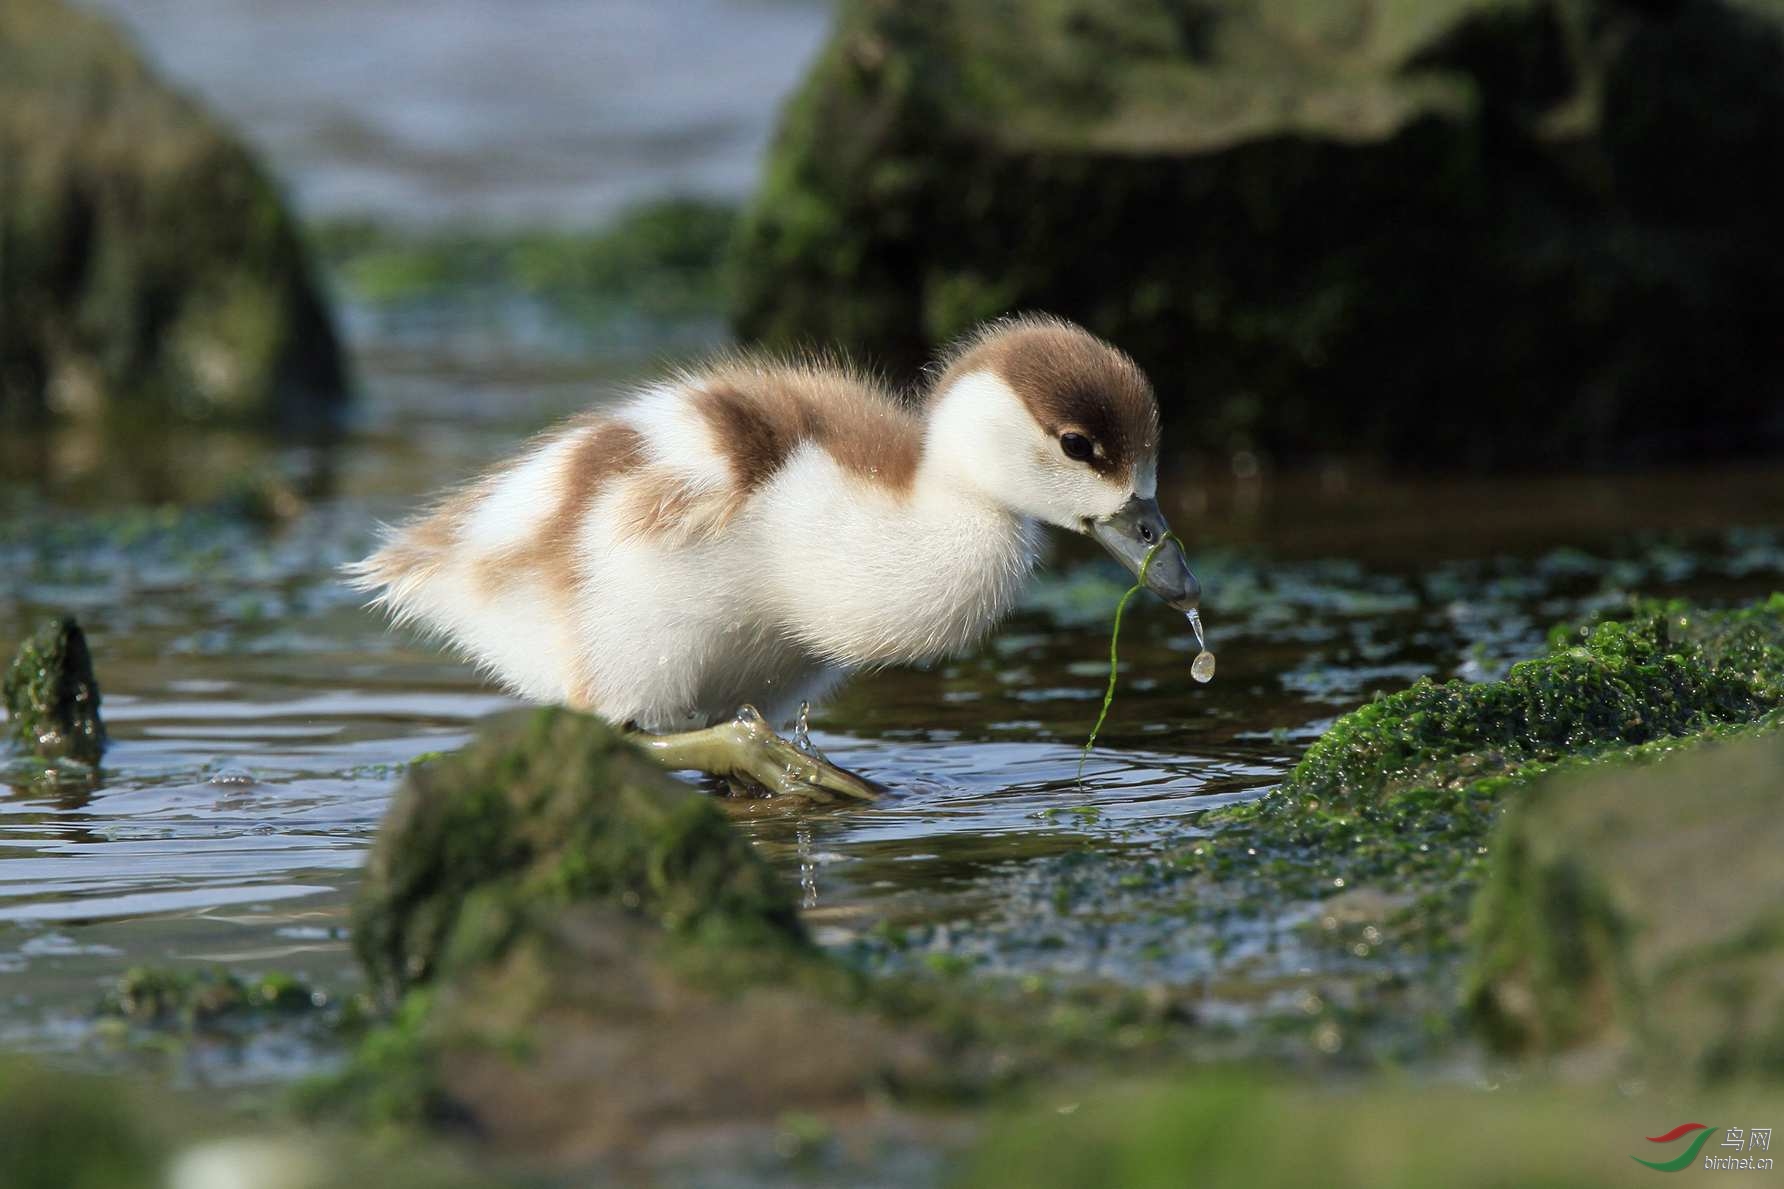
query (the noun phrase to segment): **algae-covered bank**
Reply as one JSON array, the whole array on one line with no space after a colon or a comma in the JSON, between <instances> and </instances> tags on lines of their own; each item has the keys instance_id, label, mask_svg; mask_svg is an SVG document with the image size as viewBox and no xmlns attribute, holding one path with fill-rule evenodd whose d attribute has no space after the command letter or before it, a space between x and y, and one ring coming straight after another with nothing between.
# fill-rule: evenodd
<instances>
[{"instance_id":1,"label":"algae-covered bank","mask_svg":"<svg viewBox=\"0 0 1784 1189\"><path fill-rule=\"evenodd\" d=\"M1102 1086L1084 1101L1001 1119L957 1183L975 1189L1052 1189L1103 1183L1133 1189L1168 1189L1188 1183L1286 1189L1315 1185L1344 1189L1492 1189L1506 1185L1598 1189L1642 1183L1653 1174L1630 1163L1632 1157L1663 1164L1689 1143L1659 1147L1646 1137L1660 1134L1652 1102L1542 1090L1494 1093L1455 1087L1415 1089L1383 1080L1348 1086L1339 1094L1223 1069L1177 1083ZM1693 1099L1692 1115L1770 1121L1784 1105L1784 1096L1775 1090L1743 1096L1707 1095ZM1744 1152L1746 1126L1731 1129ZM1720 1142L1725 1129L1714 1126L1710 1137Z\"/></svg>"},{"instance_id":2,"label":"algae-covered bank","mask_svg":"<svg viewBox=\"0 0 1784 1189\"><path fill-rule=\"evenodd\" d=\"M1481 951L1467 932L1470 898L1502 851L1495 820L1521 802L1524 772L1738 726L1775 695L1776 604L1751 601L1784 571L1784 541L1763 530L1404 566L1208 548L1201 576L1222 599L1210 626L1223 671L1210 686L1194 682L1182 619L1136 600L1123 623L1119 702L1080 781L1080 748L1107 678L1109 619L1122 575L1068 554L983 651L931 670L872 674L815 717L815 741L836 760L891 779L888 795L862 808L800 810L718 797L660 774L596 721L559 711L480 722L513 705L424 643L390 636L333 577L392 498L324 493L272 522L213 507L0 524L0 609L11 641L64 614L78 613L103 690L108 748L92 780L41 782L42 764L9 743L0 929L6 1034L51 1062L149 1074L175 1086L204 1086L229 1120L357 1130L367 1124L386 1142L467 1153L490 1182L515 1171L550 1185L592 1175L928 1185L948 1178L1008 1111L1083 1119L1109 1077L1196 1086L1222 1061L1265 1079L1285 1070L1320 1094L1387 1064L1421 1085L1497 1066L1460 994ZM428 426L454 387L415 384L417 419L396 436L351 445L342 472L407 493L445 466ZM1511 963L1493 980L1507 1016L1554 984ZM1584 691L1600 711L1521 722ZM445 447L509 449L507 426ZM1540 1071L1550 1048L1539 1039L1506 1050ZM1677 591L1684 604L1629 603L1628 589ZM1328 815L1283 800L1316 788ZM1470 775L1506 782L1477 798Z\"/></svg>"},{"instance_id":3,"label":"algae-covered bank","mask_svg":"<svg viewBox=\"0 0 1784 1189\"><path fill-rule=\"evenodd\" d=\"M485 1182L570 1184L594 1174L925 1185L978 1168L1007 1112L1042 1111L1063 1135L1089 1136L1106 1079L1142 1076L1184 1094L1224 1077L1223 1061L1267 1080L1284 1069L1315 1087L1281 1108L1282 1125L1316 1132L1331 1088L1389 1064L1420 1085L1479 1069L1480 1009L1463 1011L1460 986L1489 986L1509 1042L1537 1070L1552 1050L1540 1027L1552 987L1573 986L1465 928L1471 894L1507 847L1492 831L1539 769L1601 764L1736 731L1776 707L1779 603L1697 612L1694 602L1630 604L1622 590L1664 588L1727 608L1772 585L1784 555L1777 536L1737 533L1686 549L1665 543L1439 564L1418 571L1211 551L1204 578L1223 593L1214 628L1224 667L1206 687L1189 675L1182 620L1136 603L1124 628L1119 708L1079 783L1078 753L1107 676L1108 617L1123 584L1109 571L1068 560L983 653L927 672L876 674L817 718L817 742L834 758L896 776L880 802L815 812L730 801L661 774L598 721L556 710L477 722L506 703L423 645L394 640L331 577L355 553L342 525L373 518L323 499L286 520L239 522L218 510L0 529L14 639L71 604L88 632L111 743L91 785L47 787L27 778L8 786L8 847L26 857L0 869L0 963L15 994L5 1021L47 1058L211 1087L231 1129L369 1127L401 1149L464 1152ZM1659 960L1637 956L1635 995L1663 1000ZM1708 1000L1741 972L1706 959ZM1370 1081L1358 1101L1397 1111L1403 1099ZM1554 1052L1590 1052L1603 1041L1556 1039ZM1631 900L1617 919L1639 921L1650 906Z\"/></svg>"},{"instance_id":4,"label":"algae-covered bank","mask_svg":"<svg viewBox=\"0 0 1784 1189\"><path fill-rule=\"evenodd\" d=\"M1548 655L1514 665L1503 679L1484 683L1419 681L1410 688L1378 699L1339 719L1308 750L1277 790L1254 804L1216 813L1223 827L1196 863L1223 880L1253 881L1307 897L1369 887L1401 895L1466 890L1480 877L1494 820L1522 789L1551 773L1638 763L1690 740L1756 729L1784 708L1784 594L1736 611L1702 611L1681 603L1638 602L1616 618L1552 632Z\"/></svg>"}]
</instances>

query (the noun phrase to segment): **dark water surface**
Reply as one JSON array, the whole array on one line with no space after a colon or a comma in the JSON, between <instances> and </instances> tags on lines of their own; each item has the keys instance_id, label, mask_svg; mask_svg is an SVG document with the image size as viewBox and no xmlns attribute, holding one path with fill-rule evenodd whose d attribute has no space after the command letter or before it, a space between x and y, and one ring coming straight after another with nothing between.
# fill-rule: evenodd
<instances>
[{"instance_id":1,"label":"dark water surface","mask_svg":"<svg viewBox=\"0 0 1784 1189\"><path fill-rule=\"evenodd\" d=\"M1426 674L1484 680L1539 649L1548 625L1645 592L1732 602L1784 585L1783 491L1769 472L1605 480L1386 484L1335 471L1304 477L1261 475L1242 457L1235 468L1166 464L1175 517L1196 556L1219 677L1202 686L1188 676L1194 644L1181 617L1152 602L1130 612L1118 701L1081 786L1073 777L1105 680L1108 620L1124 576L1075 542L1062 549L1019 613L977 655L927 671L864 676L817 716L817 740L835 758L893 787L892 796L869 808L791 815L761 803L740 807L739 824L797 888L820 941L863 960L1016 975L1202 987L1211 1020L1285 1008L1354 965L1348 955L1297 943L1311 910L1299 904L1208 936L1132 897L1111 873L1194 836L1205 808L1262 794L1339 712ZM135 963L294 971L337 997L359 986L345 937L345 909L377 821L408 760L464 742L479 718L513 703L425 644L389 631L334 579L334 568L365 550L375 525L638 369L637 362L565 370L441 367L369 357L361 428L329 454L222 436L190 436L153 450L73 431L12 444L0 493L0 641L12 642L48 613L74 611L90 631L114 744L96 781L50 783L15 762L0 812L0 1045L100 1055L89 1012L105 987ZM143 493L227 492L243 473L321 489L297 517L270 531L230 513L144 510ZM208 1054L191 1075L212 1080L280 1080L327 1056L273 1036Z\"/></svg>"}]
</instances>

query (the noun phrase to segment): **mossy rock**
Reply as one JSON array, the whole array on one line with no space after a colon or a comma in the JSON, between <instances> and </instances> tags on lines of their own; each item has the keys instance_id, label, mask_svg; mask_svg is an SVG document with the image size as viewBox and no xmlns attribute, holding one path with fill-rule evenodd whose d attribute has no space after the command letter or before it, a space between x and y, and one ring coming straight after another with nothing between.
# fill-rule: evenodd
<instances>
[{"instance_id":1,"label":"mossy rock","mask_svg":"<svg viewBox=\"0 0 1784 1189\"><path fill-rule=\"evenodd\" d=\"M1582 1189L1629 1185L1651 1174L1630 1164L1630 1159L1663 1160L1677 1156L1685 1143L1663 1147L1646 1142L1680 1117L1765 1126L1784 1106L1779 1095L1694 1096L1687 1106L1661 1100L1657 1090L1635 1099L1507 1086L1491 1092L1450 1085L1414 1087L1379 1078L1348 1081L1342 1088L1277 1084L1231 1069L1211 1068L1162 1084L1073 1087L994 1127L953 1183L965 1189L1033 1189L1112 1184L1127 1189L1170 1189L1187 1184L1289 1189L1315 1184L1336 1189L1497 1189L1506 1185Z\"/></svg>"},{"instance_id":2,"label":"mossy rock","mask_svg":"<svg viewBox=\"0 0 1784 1189\"><path fill-rule=\"evenodd\" d=\"M1515 665L1503 680L1484 683L1423 681L1347 714L1312 746L1282 785L1283 797L1348 806L1415 788L1453 787L1539 763L1752 721L1784 705L1784 594L1736 611L1699 611L1681 602L1637 604L1619 619L1552 633L1549 655Z\"/></svg>"},{"instance_id":3,"label":"mossy rock","mask_svg":"<svg viewBox=\"0 0 1784 1189\"><path fill-rule=\"evenodd\" d=\"M396 1005L388 1023L368 1036L343 1074L305 1091L310 1110L373 1124L462 1126L501 1151L564 1167L643 1142L658 1128L685 1123L771 1119L784 1110L853 1112L886 1086L944 1076L939 1045L923 1030L903 1028L867 1001L861 977L827 960L808 940L788 889L732 827L713 799L672 778L610 727L592 717L554 708L497 719L467 749L413 769L379 831L354 914L354 943L374 982Z\"/></svg>"},{"instance_id":4,"label":"mossy rock","mask_svg":"<svg viewBox=\"0 0 1784 1189\"><path fill-rule=\"evenodd\" d=\"M1562 1058L1573 1068L1680 1083L1784 1077L1784 862L1784 721L1754 737L1680 749L1648 764L1547 780L1526 791L1500 825L1470 934L1475 953L1467 996L1472 1015L1500 1051L1540 1059Z\"/></svg>"},{"instance_id":5,"label":"mossy rock","mask_svg":"<svg viewBox=\"0 0 1784 1189\"><path fill-rule=\"evenodd\" d=\"M1784 286L1784 245L1773 212L1784 203L1784 15L1775 4L1654 4L1623 0L1451 0L1422 4L1061 0L1021 5L849 0L831 42L790 104L735 250L734 323L741 336L783 346L834 341L903 376L981 318L1034 307L1074 318L1130 350L1157 380L1175 440L1303 453L1360 452L1433 467L1569 465L1735 454L1784 444L1784 377L1765 295Z\"/></svg>"},{"instance_id":6,"label":"mossy rock","mask_svg":"<svg viewBox=\"0 0 1784 1189\"><path fill-rule=\"evenodd\" d=\"M51 415L144 424L170 416L318 429L335 421L348 390L343 356L293 223L271 181L242 143L201 108L160 81L124 35L103 18L63 0L8 0L0 9L0 425Z\"/></svg>"},{"instance_id":7,"label":"mossy rock","mask_svg":"<svg viewBox=\"0 0 1784 1189\"><path fill-rule=\"evenodd\" d=\"M45 759L69 758L88 764L97 764L107 742L100 712L101 695L84 634L72 617L46 622L34 635L21 644L0 685L7 717L4 730L25 751Z\"/></svg>"},{"instance_id":8,"label":"mossy rock","mask_svg":"<svg viewBox=\"0 0 1784 1189\"><path fill-rule=\"evenodd\" d=\"M1638 602L1618 619L1555 631L1549 654L1514 666L1503 680L1482 683L1422 681L1341 717L1309 750L1280 786L1258 802L1213 811L1207 821L1219 827L1185 863L1219 878L1258 884L1259 895L1321 896L1369 884L1406 898L1433 892L1451 903L1470 892L1488 863L1490 834L1502 811L1525 789L1551 773L1643 764L1686 741L1734 736L1784 717L1784 594L1732 611L1701 611L1681 602Z\"/></svg>"},{"instance_id":9,"label":"mossy rock","mask_svg":"<svg viewBox=\"0 0 1784 1189\"><path fill-rule=\"evenodd\" d=\"M655 762L598 719L558 709L509 715L487 729L467 748L411 770L378 833L353 912L353 943L375 984L387 997L502 956L505 947L542 919L574 904L607 904L676 936L717 944L776 947L808 946L789 893L709 798L664 773Z\"/></svg>"}]
</instances>

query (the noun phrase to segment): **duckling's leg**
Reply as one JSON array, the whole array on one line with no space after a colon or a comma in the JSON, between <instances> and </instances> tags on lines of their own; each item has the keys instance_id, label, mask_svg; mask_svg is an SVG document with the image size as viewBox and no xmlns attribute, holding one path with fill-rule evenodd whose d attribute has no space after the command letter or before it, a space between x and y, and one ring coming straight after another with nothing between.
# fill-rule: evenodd
<instances>
[{"instance_id":1,"label":"duckling's leg","mask_svg":"<svg viewBox=\"0 0 1784 1189\"><path fill-rule=\"evenodd\" d=\"M884 790L879 786L799 748L777 735L754 707L745 705L731 721L718 726L670 735L634 734L632 738L671 770L687 769L748 780L774 794L810 798L872 800Z\"/></svg>"}]
</instances>

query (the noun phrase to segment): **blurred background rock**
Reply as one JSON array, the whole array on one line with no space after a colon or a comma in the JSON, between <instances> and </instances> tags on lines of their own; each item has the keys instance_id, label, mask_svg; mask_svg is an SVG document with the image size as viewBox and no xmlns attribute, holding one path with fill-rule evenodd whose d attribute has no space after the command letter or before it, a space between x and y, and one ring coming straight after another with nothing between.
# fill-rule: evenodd
<instances>
[{"instance_id":1,"label":"blurred background rock","mask_svg":"<svg viewBox=\"0 0 1784 1189\"><path fill-rule=\"evenodd\" d=\"M1014 308L1047 308L1080 320L1132 351L1161 387L1175 438L1303 456L1356 453L1437 469L1657 462L1775 448L1784 438L1784 357L1777 349L1784 264L1774 212L1784 208L1784 7L1767 0L1441 0L1417 4L1359 0L1047 0L1024 4L863 1L844 5L837 34L791 106L741 240L735 324L746 338L841 340L904 373L974 321Z\"/></svg>"},{"instance_id":2,"label":"blurred background rock","mask_svg":"<svg viewBox=\"0 0 1784 1189\"><path fill-rule=\"evenodd\" d=\"M216 418L312 428L330 421L347 392L344 360L293 226L264 170L226 128L162 82L110 24L57 0L10 0L0 12L0 424L18 424L47 415L84 419Z\"/></svg>"},{"instance_id":3,"label":"blurred background rock","mask_svg":"<svg viewBox=\"0 0 1784 1189\"><path fill-rule=\"evenodd\" d=\"M1784 282L1784 7L1775 0L1336 0L1038 0L1034 2L711 0L690 5L530 3L522 20L475 1L380 0L341 14L256 0L99 0L157 64L146 69L113 30L56 0L17 0L0 25L8 92L0 270L7 413L89 415L129 390L132 406L283 422L337 414L346 385L334 321L358 350L448 339L468 349L573 355L644 342L678 353L737 337L778 347L833 342L901 380L977 319L1045 307L1080 320L1131 350L1157 379L1177 447L1284 464L1338 459L1438 471L1610 467L1756 455L1784 445L1784 356L1776 348ZM230 132L156 80L158 70L210 103L274 162L337 299L331 323L272 186Z\"/></svg>"}]
</instances>

